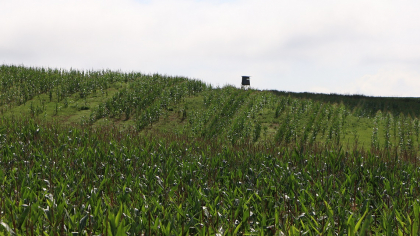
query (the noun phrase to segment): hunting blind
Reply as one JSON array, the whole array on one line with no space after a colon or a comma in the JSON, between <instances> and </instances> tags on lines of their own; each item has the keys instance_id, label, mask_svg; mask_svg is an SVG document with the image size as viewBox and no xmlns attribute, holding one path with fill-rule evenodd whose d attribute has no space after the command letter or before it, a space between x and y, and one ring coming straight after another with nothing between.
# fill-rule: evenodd
<instances>
[{"instance_id":1,"label":"hunting blind","mask_svg":"<svg viewBox=\"0 0 420 236\"><path fill-rule=\"evenodd\" d=\"M242 79L241 88L249 88L250 86L250 76L242 76Z\"/></svg>"}]
</instances>

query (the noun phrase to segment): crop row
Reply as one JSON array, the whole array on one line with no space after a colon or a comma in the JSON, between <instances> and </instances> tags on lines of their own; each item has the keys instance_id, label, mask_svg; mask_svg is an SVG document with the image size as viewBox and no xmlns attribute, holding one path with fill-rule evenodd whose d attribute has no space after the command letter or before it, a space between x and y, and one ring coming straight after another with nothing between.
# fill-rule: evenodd
<instances>
[{"instance_id":1,"label":"crop row","mask_svg":"<svg viewBox=\"0 0 420 236\"><path fill-rule=\"evenodd\" d=\"M132 114L137 121L137 127L141 129L159 120L161 110L169 110L173 106L181 102L181 100L186 96L193 96L206 89L206 84L200 81L190 80L180 77L169 77L157 75L151 76L143 76L130 83L128 87L118 92L113 96L102 103L91 113L91 122L107 117L119 119L124 114L125 120L128 120Z\"/></svg>"},{"instance_id":2,"label":"crop row","mask_svg":"<svg viewBox=\"0 0 420 236\"><path fill-rule=\"evenodd\" d=\"M128 73L124 73L107 70L97 71L90 70L88 71L56 69L34 68L29 68L21 66L12 66L0 65L0 82L1 86L0 93L0 107L4 105L10 106L18 106L42 94L48 94L48 102L59 102L73 94L78 93L80 98L84 98L90 94L98 94L104 95L108 92L106 91L113 83L125 83L147 76L143 74L134 72Z\"/></svg>"}]
</instances>

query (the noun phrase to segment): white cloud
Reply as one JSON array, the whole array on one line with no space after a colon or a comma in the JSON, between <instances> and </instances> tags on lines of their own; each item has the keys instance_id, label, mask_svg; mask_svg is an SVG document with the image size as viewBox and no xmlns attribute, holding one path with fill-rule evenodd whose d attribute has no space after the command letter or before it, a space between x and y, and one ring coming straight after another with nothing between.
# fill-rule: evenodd
<instances>
[{"instance_id":1,"label":"white cloud","mask_svg":"<svg viewBox=\"0 0 420 236\"><path fill-rule=\"evenodd\" d=\"M420 87L420 72L401 67L396 67L394 68L385 68L381 69L375 74L368 74L356 80L351 87L352 92L354 93L375 96L386 96L409 97L420 97L419 89Z\"/></svg>"},{"instance_id":2,"label":"white cloud","mask_svg":"<svg viewBox=\"0 0 420 236\"><path fill-rule=\"evenodd\" d=\"M251 75L252 87L297 91L315 91L311 88L322 88L326 91L336 92L348 90L348 83L357 83L351 79L374 73L384 66L406 66L417 72L420 59L420 16L416 13L420 6L420 2L404 0L400 1L374 0L335 1L329 0L311 1L307 0L287 1L267 0L263 2L255 0L232 0L228 1L194 0L53 0L0 0L0 63L87 69L92 68L99 69L104 68L141 71L193 77L217 84L238 84L241 75Z\"/></svg>"}]
</instances>

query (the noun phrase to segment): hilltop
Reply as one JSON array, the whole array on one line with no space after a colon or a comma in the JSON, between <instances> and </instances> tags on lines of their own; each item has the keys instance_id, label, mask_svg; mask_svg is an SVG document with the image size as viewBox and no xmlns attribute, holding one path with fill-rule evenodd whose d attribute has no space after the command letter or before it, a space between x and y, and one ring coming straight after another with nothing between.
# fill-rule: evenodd
<instances>
[{"instance_id":1,"label":"hilltop","mask_svg":"<svg viewBox=\"0 0 420 236\"><path fill-rule=\"evenodd\" d=\"M55 121L62 124L99 126L106 125L116 125L123 129L131 127L144 132L158 132L180 134L193 138L218 139L232 143L294 143L298 142L302 145L318 142L339 144L343 146L352 147L356 144L365 148L398 147L402 149L418 147L419 129L420 98L410 98L371 97L360 95L351 95L300 93L278 91L242 90L232 86L214 87L201 81L181 77L163 76L158 74L148 75L134 72L125 73L106 70L100 71L90 71L64 70L3 65L0 69L1 88L0 103L0 113L2 117L14 117L27 116L46 121Z\"/></svg>"}]
</instances>

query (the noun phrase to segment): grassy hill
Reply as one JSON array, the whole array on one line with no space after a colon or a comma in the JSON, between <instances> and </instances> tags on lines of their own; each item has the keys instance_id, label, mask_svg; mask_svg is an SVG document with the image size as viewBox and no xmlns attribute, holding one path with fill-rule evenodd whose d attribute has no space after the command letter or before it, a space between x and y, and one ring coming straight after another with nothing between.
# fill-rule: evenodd
<instances>
[{"instance_id":1,"label":"grassy hill","mask_svg":"<svg viewBox=\"0 0 420 236\"><path fill-rule=\"evenodd\" d=\"M28 116L47 121L55 120L63 124L96 126L114 124L123 127L131 127L144 132L166 132L210 139L216 138L234 144L239 142L252 143L297 143L304 145L317 142L326 143L333 143L352 148L355 144L366 149L388 147L397 147L402 150L418 148L420 99L416 98L402 98L368 97L360 95L349 95L297 93L273 91L243 90L230 86L215 88L200 81L185 78L135 73L123 73L107 71L69 71L9 66L1 66L1 79L0 114L4 117Z\"/></svg>"},{"instance_id":2,"label":"grassy hill","mask_svg":"<svg viewBox=\"0 0 420 236\"><path fill-rule=\"evenodd\" d=\"M2 190L0 196L0 232L24 235L71 235L91 235L95 234L122 235L130 234L181 235L199 234L252 235L349 234L416 234L419 227L418 198L419 192L417 158L419 147L419 126L420 98L392 98L351 95L296 93L275 91L243 90L230 86L214 87L201 81L182 77L108 71L87 71L34 68L2 65L0 69L0 175Z\"/></svg>"}]
</instances>

